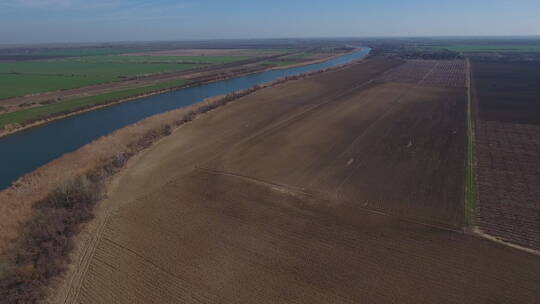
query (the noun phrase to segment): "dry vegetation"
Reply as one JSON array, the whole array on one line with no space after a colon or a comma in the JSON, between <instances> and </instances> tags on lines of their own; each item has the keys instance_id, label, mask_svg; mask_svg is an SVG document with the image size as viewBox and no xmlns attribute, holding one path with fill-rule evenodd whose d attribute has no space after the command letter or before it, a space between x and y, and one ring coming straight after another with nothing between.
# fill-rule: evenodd
<instances>
[{"instance_id":1,"label":"dry vegetation","mask_svg":"<svg viewBox=\"0 0 540 304\"><path fill-rule=\"evenodd\" d=\"M2 198L6 198L8 204L1 202L2 207L14 211L22 211L22 214L11 214L16 221L5 219L2 223L2 233L12 231L12 235L2 235L3 241L17 235L18 225L30 216L30 221L24 229L21 241L17 242L11 252L7 251L8 257L6 269L0 275L0 296L9 303L20 301L31 303L44 297L44 287L65 270L68 255L72 248L72 238L79 231L80 225L93 217L93 209L96 202L102 199L104 185L110 177L120 170L129 158L146 148L161 137L170 135L172 129L192 120L198 115L225 104L256 89L228 95L224 98L214 99L186 108L153 117L133 126L121 130L84 147L80 150L49 165L25 177L12 188L2 193ZM29 206L17 206L17 196L24 197ZM52 182L47 182L49 176L55 176ZM86 166L79 167L80 163Z\"/></svg>"}]
</instances>

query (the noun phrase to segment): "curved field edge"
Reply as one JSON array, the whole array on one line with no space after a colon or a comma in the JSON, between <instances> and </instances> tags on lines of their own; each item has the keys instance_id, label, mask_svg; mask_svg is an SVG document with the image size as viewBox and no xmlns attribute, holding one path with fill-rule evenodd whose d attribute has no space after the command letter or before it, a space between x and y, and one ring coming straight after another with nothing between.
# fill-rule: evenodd
<instances>
[{"instance_id":1,"label":"curved field edge","mask_svg":"<svg viewBox=\"0 0 540 304\"><path fill-rule=\"evenodd\" d=\"M70 253L74 247L74 238L81 230L81 225L93 219L95 204L105 197L104 189L111 177L120 171L130 158L149 147L159 139L169 135L175 129L203 114L261 89L332 70L336 70L352 63L335 67L284 78L265 84L219 97L210 98L188 107L156 115L130 126L120 129L54 161L23 177L12 186L0 193L0 298L13 302L30 302L43 300L49 291L48 287L56 283L67 268Z\"/></svg>"}]
</instances>

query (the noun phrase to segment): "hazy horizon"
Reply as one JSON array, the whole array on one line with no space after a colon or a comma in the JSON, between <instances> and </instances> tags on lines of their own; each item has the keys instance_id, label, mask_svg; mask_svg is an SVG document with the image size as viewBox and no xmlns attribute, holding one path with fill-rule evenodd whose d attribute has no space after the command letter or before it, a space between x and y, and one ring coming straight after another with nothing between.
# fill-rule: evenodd
<instances>
[{"instance_id":1,"label":"hazy horizon","mask_svg":"<svg viewBox=\"0 0 540 304\"><path fill-rule=\"evenodd\" d=\"M407 2L392 0L382 2L371 0L361 2L349 0L336 4L326 0L273 1L269 3L258 3L251 1L241 0L230 3L209 0L189 1L156 0L97 0L90 2L79 0L4 0L0 5L0 45L22 44L163 41L179 41L233 39L355 38L394 37L412 38L417 37L481 37L538 36L540 32L540 19L536 17L540 8L540 2L528 0L520 1L519 5L507 0L452 1L448 0L439 1L413 0Z\"/></svg>"},{"instance_id":2,"label":"hazy horizon","mask_svg":"<svg viewBox=\"0 0 540 304\"><path fill-rule=\"evenodd\" d=\"M540 39L540 35L486 35L482 36L470 35L454 36L450 35L430 36L389 36L359 36L355 37L351 36L317 37L270 37L262 38L258 37L246 38L220 38L198 39L173 39L151 40L118 40L86 41L79 41L69 42L61 41L39 42L17 43L4 43L0 42L0 47L22 46L67 45L86 45L109 44L113 45L118 44L126 44L179 42L195 42L218 41L239 41L262 40L284 40L321 39L330 40L334 39L338 40L363 39L437 39L441 38L454 39L496 39L500 40L511 39L530 39L535 40Z\"/></svg>"}]
</instances>

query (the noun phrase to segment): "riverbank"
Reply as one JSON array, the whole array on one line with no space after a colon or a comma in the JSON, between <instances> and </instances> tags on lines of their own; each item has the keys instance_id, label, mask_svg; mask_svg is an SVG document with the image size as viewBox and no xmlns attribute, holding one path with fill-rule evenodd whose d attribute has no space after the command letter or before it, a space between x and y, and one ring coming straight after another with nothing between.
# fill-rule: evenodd
<instances>
[{"instance_id":1,"label":"riverbank","mask_svg":"<svg viewBox=\"0 0 540 304\"><path fill-rule=\"evenodd\" d=\"M337 54L329 57L304 62L297 64L285 66L250 70L249 68L240 72L220 73L199 77L192 80L185 80L186 84L163 89L158 89L154 91L137 94L125 98L113 99L89 105L78 107L71 110L52 113L42 117L0 126L0 138L11 135L32 128L38 127L51 122L63 119L84 113L108 107L135 100L174 91L185 89L196 86L203 85L225 80L267 71L288 69L292 68L305 66L325 62L340 57L353 52L361 50L362 49L355 49L349 52ZM0 122L3 115L8 115L16 112L0 113ZM63 103L73 102L68 100Z\"/></svg>"},{"instance_id":2,"label":"riverbank","mask_svg":"<svg viewBox=\"0 0 540 304\"><path fill-rule=\"evenodd\" d=\"M362 48L356 48L358 49L354 49L349 52L341 53L336 54L329 57L317 59L310 61L295 64L283 66L277 66L265 69L265 71L278 70L280 70L292 68L305 66L307 65L320 63L340 57L347 54L362 50Z\"/></svg>"},{"instance_id":3,"label":"riverbank","mask_svg":"<svg viewBox=\"0 0 540 304\"><path fill-rule=\"evenodd\" d=\"M130 158L149 147L159 139L169 135L176 129L205 113L263 88L279 85L289 81L304 78L330 70L344 68L342 64L333 68L303 74L282 79L250 89L203 101L188 107L153 116L135 124L116 131L56 160L21 178L9 188L0 193L0 250L2 270L0 288L6 298L12 296L24 301L41 298L46 294L45 287L52 282L64 271L67 257L73 245L71 240L80 230L80 225L93 217L93 207L103 196L102 192L108 180L122 169Z\"/></svg>"},{"instance_id":4,"label":"riverbank","mask_svg":"<svg viewBox=\"0 0 540 304\"><path fill-rule=\"evenodd\" d=\"M139 99L96 110L69 117L7 136L0 139L0 149L4 155L0 160L0 166L5 169L0 171L0 189L5 189L22 176L40 167L101 137L151 116L187 106L213 96L225 95L232 92L249 88L281 78L333 67L363 58L369 54L369 48L361 51L347 55L322 63L283 70L265 72L211 83ZM40 153L33 153L38 146Z\"/></svg>"}]
</instances>

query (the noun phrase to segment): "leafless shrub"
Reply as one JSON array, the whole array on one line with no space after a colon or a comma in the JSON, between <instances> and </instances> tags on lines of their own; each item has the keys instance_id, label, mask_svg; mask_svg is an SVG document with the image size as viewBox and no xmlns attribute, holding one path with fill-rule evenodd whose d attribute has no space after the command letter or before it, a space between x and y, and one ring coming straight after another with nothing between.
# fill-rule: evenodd
<instances>
[{"instance_id":1,"label":"leafless shrub","mask_svg":"<svg viewBox=\"0 0 540 304\"><path fill-rule=\"evenodd\" d=\"M67 257L73 246L72 237L79 231L80 225L93 217L93 208L95 204L101 197L102 180L93 179L83 176L60 186L51 193L44 200L37 203L35 207L38 211L36 216L30 223L25 232L25 236L18 246L10 268L0 280L0 299L6 303L33 303L43 298L45 291L43 287L49 282L64 271L68 261Z\"/></svg>"},{"instance_id":2,"label":"leafless shrub","mask_svg":"<svg viewBox=\"0 0 540 304\"><path fill-rule=\"evenodd\" d=\"M57 101L53 99L48 99L50 100L46 100L38 102L41 105L46 105L56 103Z\"/></svg>"},{"instance_id":3,"label":"leafless shrub","mask_svg":"<svg viewBox=\"0 0 540 304\"><path fill-rule=\"evenodd\" d=\"M20 108L22 108L31 106L36 104L36 102L25 102L27 103L22 103L17 106Z\"/></svg>"}]
</instances>

